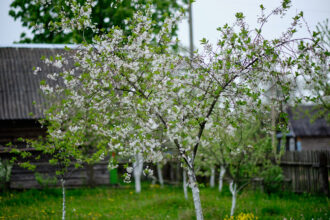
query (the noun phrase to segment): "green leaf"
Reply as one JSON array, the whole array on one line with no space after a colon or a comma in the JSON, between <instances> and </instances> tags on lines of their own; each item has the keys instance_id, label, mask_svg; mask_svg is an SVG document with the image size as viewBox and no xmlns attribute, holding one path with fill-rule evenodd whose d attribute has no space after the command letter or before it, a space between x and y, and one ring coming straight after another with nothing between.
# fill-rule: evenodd
<instances>
[{"instance_id":1,"label":"green leaf","mask_svg":"<svg viewBox=\"0 0 330 220\"><path fill-rule=\"evenodd\" d=\"M241 12L239 12L235 14L235 17L238 19L243 19L244 17L243 13Z\"/></svg>"},{"instance_id":2,"label":"green leaf","mask_svg":"<svg viewBox=\"0 0 330 220\"><path fill-rule=\"evenodd\" d=\"M46 80L41 80L40 83L40 85L46 85Z\"/></svg>"}]
</instances>

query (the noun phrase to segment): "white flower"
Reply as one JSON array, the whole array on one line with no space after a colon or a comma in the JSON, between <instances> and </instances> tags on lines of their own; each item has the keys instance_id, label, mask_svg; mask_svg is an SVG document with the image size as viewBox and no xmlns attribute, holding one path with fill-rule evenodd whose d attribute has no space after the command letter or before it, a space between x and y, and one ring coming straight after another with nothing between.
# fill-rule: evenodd
<instances>
[{"instance_id":1,"label":"white flower","mask_svg":"<svg viewBox=\"0 0 330 220\"><path fill-rule=\"evenodd\" d=\"M132 173L133 171L133 167L127 167L126 170L128 173Z\"/></svg>"},{"instance_id":2,"label":"white flower","mask_svg":"<svg viewBox=\"0 0 330 220\"><path fill-rule=\"evenodd\" d=\"M91 126L94 130L98 130L98 126L94 124L91 125Z\"/></svg>"},{"instance_id":3,"label":"white flower","mask_svg":"<svg viewBox=\"0 0 330 220\"><path fill-rule=\"evenodd\" d=\"M38 75L36 74L41 71L41 68L40 67L36 67L33 72L34 75Z\"/></svg>"},{"instance_id":4,"label":"white flower","mask_svg":"<svg viewBox=\"0 0 330 220\"><path fill-rule=\"evenodd\" d=\"M104 156L105 156L103 152L99 157L100 160L104 160Z\"/></svg>"},{"instance_id":5,"label":"white flower","mask_svg":"<svg viewBox=\"0 0 330 220\"><path fill-rule=\"evenodd\" d=\"M54 89L48 85L47 84L45 85L40 85L40 88L45 94L49 94L54 92Z\"/></svg>"},{"instance_id":6,"label":"white flower","mask_svg":"<svg viewBox=\"0 0 330 220\"><path fill-rule=\"evenodd\" d=\"M77 126L69 126L69 130L73 133L77 132L80 128Z\"/></svg>"},{"instance_id":7,"label":"white flower","mask_svg":"<svg viewBox=\"0 0 330 220\"><path fill-rule=\"evenodd\" d=\"M124 180L122 180L126 183L130 183L131 181L131 174L127 173L125 173L124 176Z\"/></svg>"},{"instance_id":8,"label":"white flower","mask_svg":"<svg viewBox=\"0 0 330 220\"><path fill-rule=\"evenodd\" d=\"M116 164L116 162L112 159L110 159L108 166L108 170L112 170L118 168L118 164Z\"/></svg>"},{"instance_id":9,"label":"white flower","mask_svg":"<svg viewBox=\"0 0 330 220\"><path fill-rule=\"evenodd\" d=\"M158 124L156 123L155 122L151 117L148 121L148 125L152 130L156 130L154 129L158 128Z\"/></svg>"},{"instance_id":10,"label":"white flower","mask_svg":"<svg viewBox=\"0 0 330 220\"><path fill-rule=\"evenodd\" d=\"M153 170L151 169L147 166L146 169L143 170L143 174L146 176L151 177L149 176L153 176Z\"/></svg>"},{"instance_id":11,"label":"white flower","mask_svg":"<svg viewBox=\"0 0 330 220\"><path fill-rule=\"evenodd\" d=\"M63 66L61 61L60 60L56 60L53 64L54 67L61 68Z\"/></svg>"}]
</instances>

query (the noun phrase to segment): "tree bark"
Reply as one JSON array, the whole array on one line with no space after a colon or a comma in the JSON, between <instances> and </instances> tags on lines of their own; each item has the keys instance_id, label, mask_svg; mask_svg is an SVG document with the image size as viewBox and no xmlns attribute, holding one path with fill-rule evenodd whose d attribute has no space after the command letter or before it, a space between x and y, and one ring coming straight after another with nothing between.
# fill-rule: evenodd
<instances>
[{"instance_id":1,"label":"tree bark","mask_svg":"<svg viewBox=\"0 0 330 220\"><path fill-rule=\"evenodd\" d=\"M226 170L224 166L222 165L220 166L219 181L219 185L218 189L220 193L221 192L223 187L223 180Z\"/></svg>"},{"instance_id":2,"label":"tree bark","mask_svg":"<svg viewBox=\"0 0 330 220\"><path fill-rule=\"evenodd\" d=\"M162 166L158 163L157 162L157 167L158 179L161 187L163 188L164 184L164 182L162 172Z\"/></svg>"},{"instance_id":3,"label":"tree bark","mask_svg":"<svg viewBox=\"0 0 330 220\"><path fill-rule=\"evenodd\" d=\"M62 195L62 220L65 220L66 212L66 202L65 198L66 200L65 195L65 180L63 179L61 179Z\"/></svg>"},{"instance_id":4,"label":"tree bark","mask_svg":"<svg viewBox=\"0 0 330 220\"><path fill-rule=\"evenodd\" d=\"M198 184L197 182L195 173L193 169L189 168L188 169L189 184L192 190L192 193L194 204L195 209L196 217L197 220L203 220L203 216L201 202L199 192Z\"/></svg>"},{"instance_id":5,"label":"tree bark","mask_svg":"<svg viewBox=\"0 0 330 220\"><path fill-rule=\"evenodd\" d=\"M183 187L185 199L188 200L188 196L187 187L188 183L187 185L187 174L185 169L183 169Z\"/></svg>"},{"instance_id":6,"label":"tree bark","mask_svg":"<svg viewBox=\"0 0 330 220\"><path fill-rule=\"evenodd\" d=\"M143 169L143 157L141 153L138 153L135 157L135 161L133 165L134 167L134 171L135 187L136 193L140 193L141 191L141 177Z\"/></svg>"},{"instance_id":7,"label":"tree bark","mask_svg":"<svg viewBox=\"0 0 330 220\"><path fill-rule=\"evenodd\" d=\"M234 214L235 209L236 205L237 191L237 185L238 184L234 183L234 181L231 181L230 183L230 187L229 187L232 194L232 199L231 214L229 215L233 216Z\"/></svg>"},{"instance_id":8,"label":"tree bark","mask_svg":"<svg viewBox=\"0 0 330 220\"><path fill-rule=\"evenodd\" d=\"M214 188L215 184L215 168L213 165L211 169L210 183L210 187L213 188Z\"/></svg>"}]
</instances>

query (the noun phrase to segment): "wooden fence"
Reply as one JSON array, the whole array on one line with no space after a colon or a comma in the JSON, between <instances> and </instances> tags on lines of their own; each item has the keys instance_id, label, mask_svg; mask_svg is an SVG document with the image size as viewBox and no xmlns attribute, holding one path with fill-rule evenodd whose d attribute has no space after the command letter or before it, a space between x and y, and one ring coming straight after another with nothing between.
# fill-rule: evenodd
<instances>
[{"instance_id":1,"label":"wooden fence","mask_svg":"<svg viewBox=\"0 0 330 220\"><path fill-rule=\"evenodd\" d=\"M284 176L286 189L295 192L321 193L329 196L329 191L330 151L304 151L300 152L287 152L282 156L280 166L282 167ZM67 186L72 187L87 185L109 185L109 173L107 169L107 161L102 162L91 166L86 166L82 168L73 170L73 171L67 180ZM39 188L42 186L38 182L35 176L36 172L43 176L54 176L55 171L52 166L45 162L41 162L34 172L15 166L12 169L10 185L11 188ZM167 183L175 184L180 184L182 180L182 169L177 162L173 161L164 166L162 170L163 176ZM199 182L209 182L205 178L199 177ZM125 171L119 168L118 173L121 174Z\"/></svg>"},{"instance_id":2,"label":"wooden fence","mask_svg":"<svg viewBox=\"0 0 330 220\"><path fill-rule=\"evenodd\" d=\"M287 152L282 156L280 166L282 167L284 176L287 182L288 189L294 192L299 192L320 193L325 194L329 196L329 182L330 160L330 151L302 151L300 152Z\"/></svg>"}]
</instances>

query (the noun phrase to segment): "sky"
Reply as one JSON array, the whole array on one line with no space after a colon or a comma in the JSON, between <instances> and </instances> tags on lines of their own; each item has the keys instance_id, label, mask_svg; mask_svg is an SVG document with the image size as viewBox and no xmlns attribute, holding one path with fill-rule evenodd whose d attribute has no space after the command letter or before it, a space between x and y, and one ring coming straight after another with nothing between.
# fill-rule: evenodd
<instances>
[{"instance_id":1,"label":"sky","mask_svg":"<svg viewBox=\"0 0 330 220\"><path fill-rule=\"evenodd\" d=\"M259 5L263 4L268 11L274 8L280 4L280 0L196 0L193 6L193 24L194 42L195 48L200 48L199 43L202 38L207 38L211 43L216 43L219 35L215 29L227 23L231 24L234 20L236 12L242 12L246 17L248 23L251 28L257 27L257 16L260 12ZM292 7L285 18L281 19L277 18L271 20L271 22L265 27L264 34L269 38L278 36L282 33L291 21L290 19L299 11L304 11L304 17L311 29L313 30L316 24L330 18L330 0L292 0ZM8 15L9 7L11 0L0 0L0 28L1 32L0 37L0 45L7 45L19 40L20 34L24 31L28 31L22 27L20 21L14 21L14 19ZM178 35L182 45L187 46L189 45L189 34L187 20L184 20L179 26L179 33ZM304 28L298 36L305 36L308 32Z\"/></svg>"}]
</instances>

